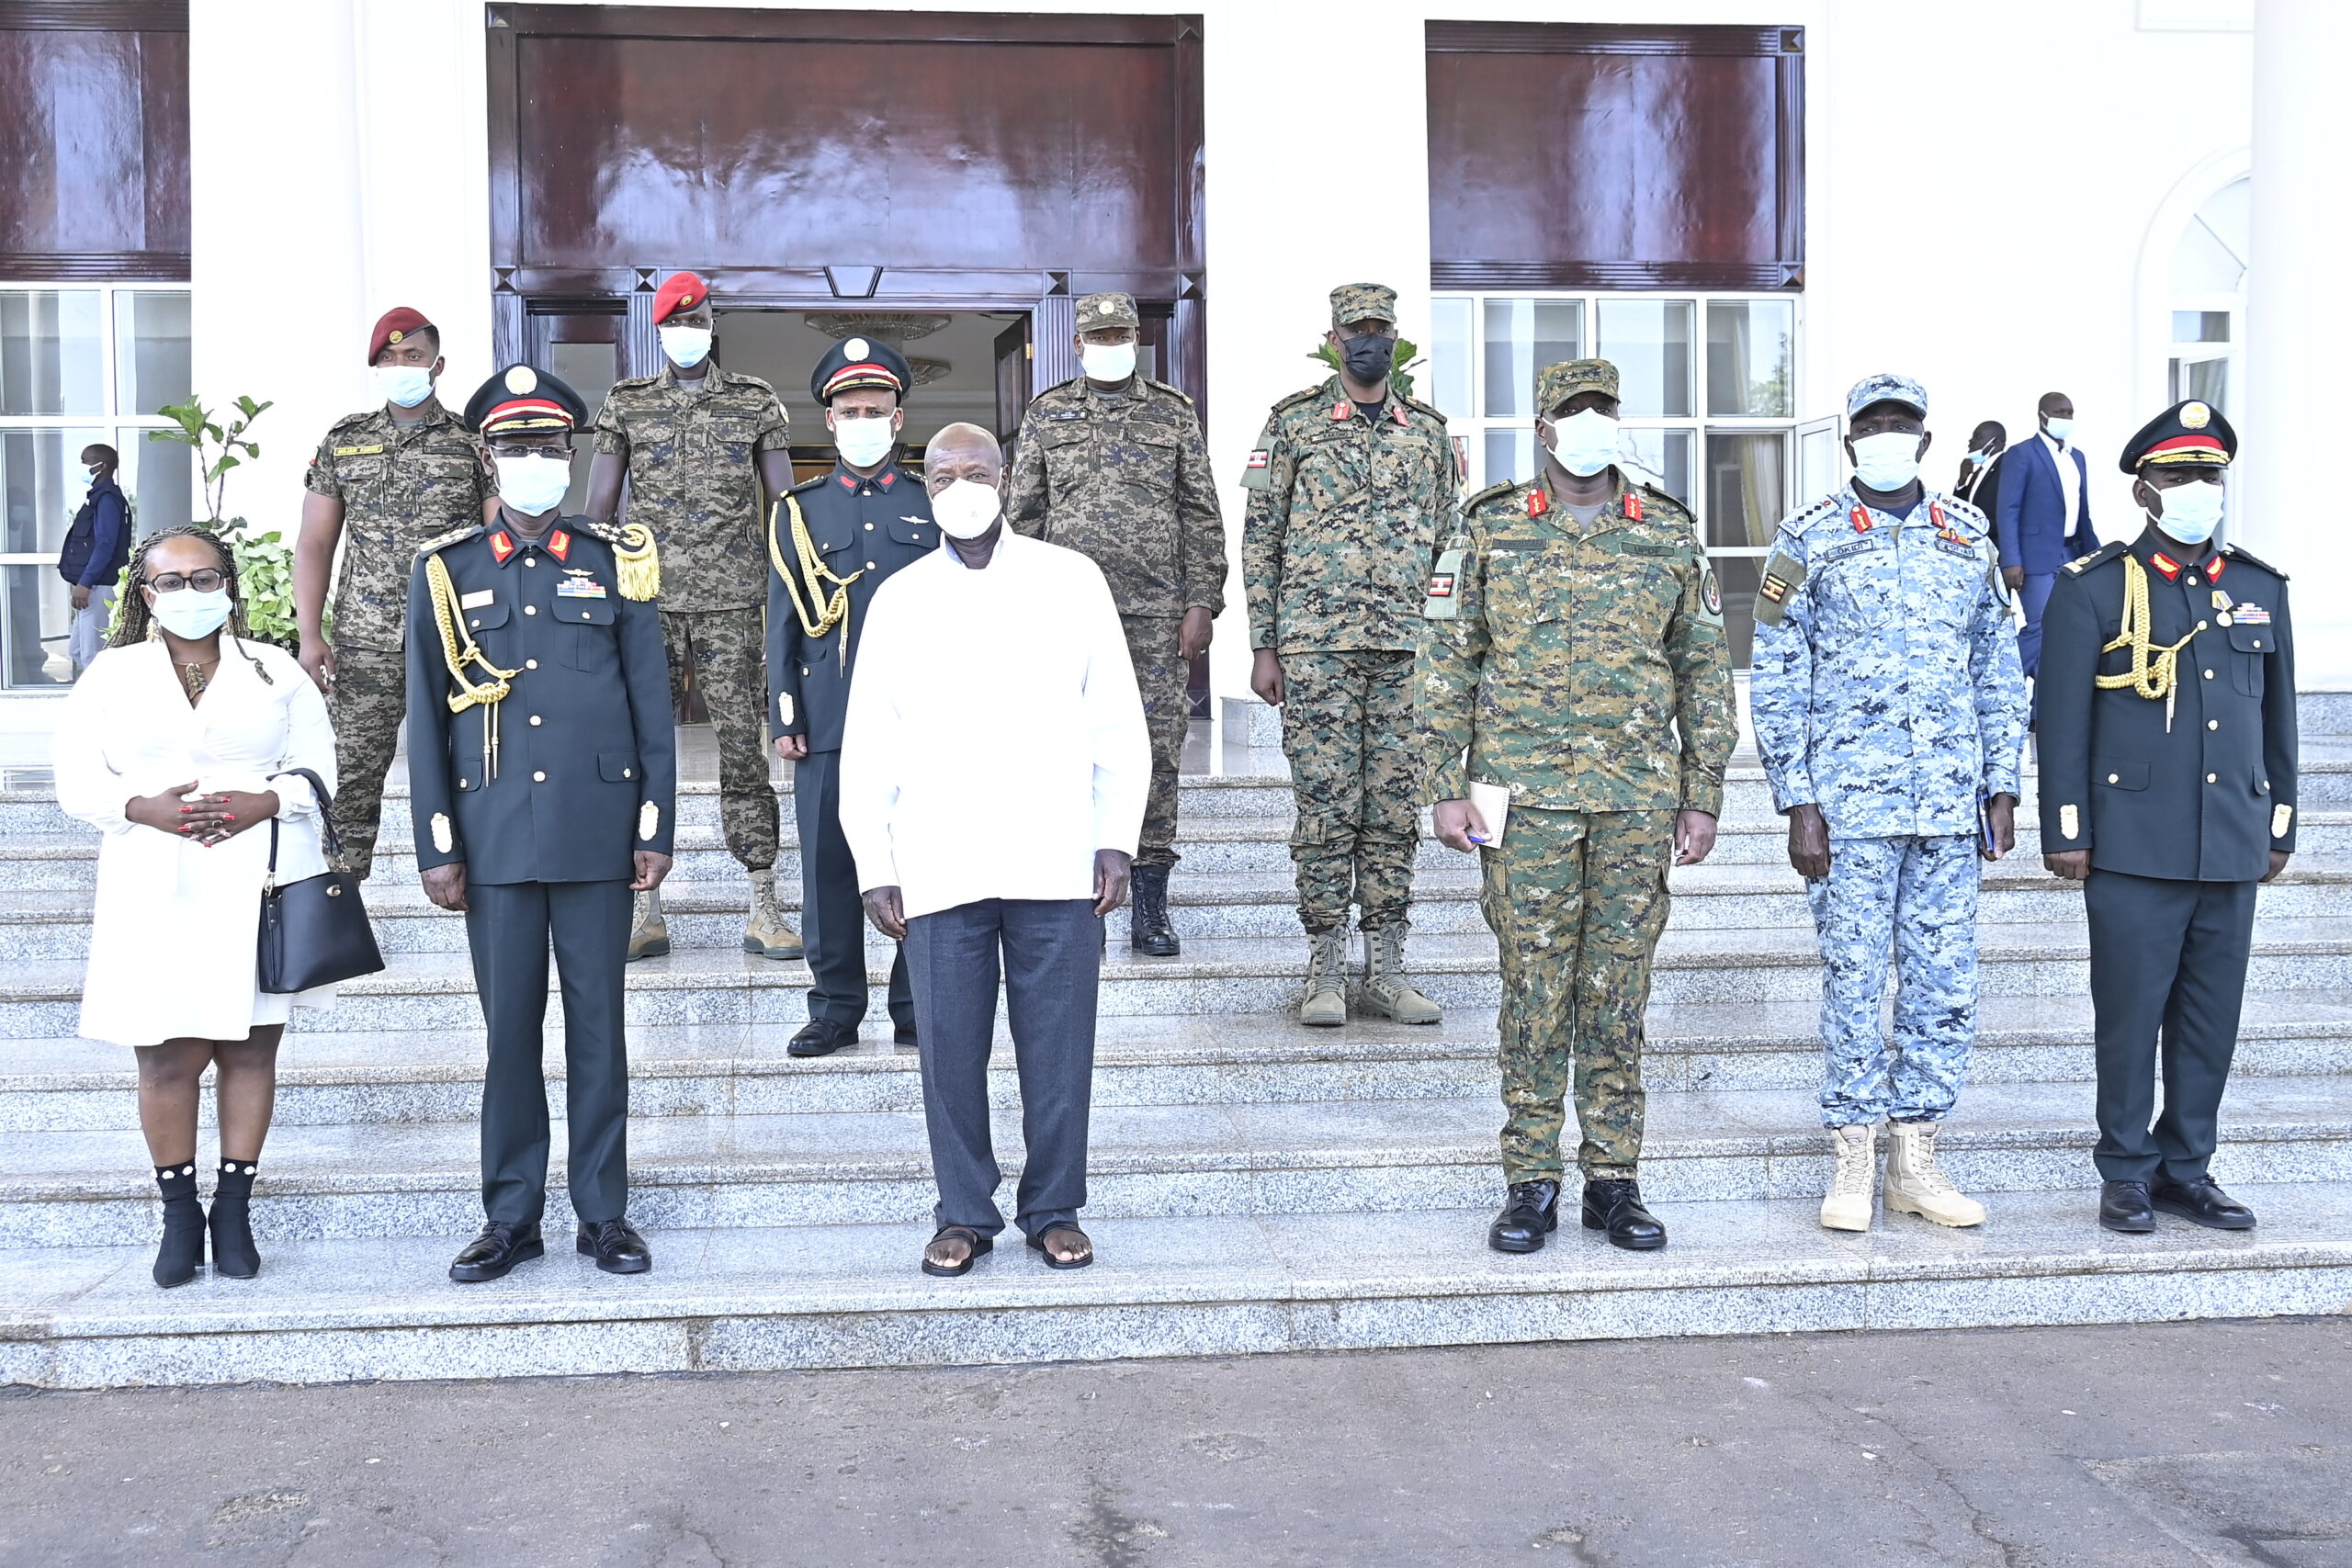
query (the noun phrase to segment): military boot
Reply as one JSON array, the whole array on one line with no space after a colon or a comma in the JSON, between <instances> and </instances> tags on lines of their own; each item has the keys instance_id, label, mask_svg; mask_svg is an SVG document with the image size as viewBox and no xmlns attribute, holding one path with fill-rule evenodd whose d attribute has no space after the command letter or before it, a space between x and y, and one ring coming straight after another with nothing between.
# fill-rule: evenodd
<instances>
[{"instance_id":1,"label":"military boot","mask_svg":"<svg viewBox=\"0 0 2352 1568\"><path fill-rule=\"evenodd\" d=\"M1309 959L1298 1016L1300 1023L1318 1027L1337 1027L1347 1021L1346 980L1348 930L1342 926L1325 933L1309 933Z\"/></svg>"},{"instance_id":2,"label":"military boot","mask_svg":"<svg viewBox=\"0 0 2352 1568\"><path fill-rule=\"evenodd\" d=\"M635 894L633 923L628 944L628 960L633 962L641 958L665 956L672 951L665 919L662 914L660 888Z\"/></svg>"},{"instance_id":3,"label":"military boot","mask_svg":"<svg viewBox=\"0 0 2352 1568\"><path fill-rule=\"evenodd\" d=\"M786 920L777 899L775 870L771 867L750 872L751 908L742 950L774 960L787 961L802 959L805 951L802 939Z\"/></svg>"},{"instance_id":4,"label":"military boot","mask_svg":"<svg viewBox=\"0 0 2352 1568\"><path fill-rule=\"evenodd\" d=\"M1367 953L1365 980L1359 993L1361 1004L1367 1010L1405 1024L1435 1024L1442 1020L1442 1008L1411 984L1406 974L1403 954L1408 925L1401 921L1363 932Z\"/></svg>"},{"instance_id":5,"label":"military boot","mask_svg":"<svg viewBox=\"0 0 2352 1568\"><path fill-rule=\"evenodd\" d=\"M1181 944L1170 921L1168 906L1169 865L1136 865L1132 871L1131 945L1134 951L1151 956L1172 957L1181 954Z\"/></svg>"},{"instance_id":6,"label":"military boot","mask_svg":"<svg viewBox=\"0 0 2352 1568\"><path fill-rule=\"evenodd\" d=\"M1936 1158L1937 1122L1894 1122L1892 1126L1884 1190L1885 1204L1891 1211L1911 1213L1946 1226L1969 1227L1983 1224L1987 1215L1984 1204L1961 1192L1940 1170Z\"/></svg>"},{"instance_id":7,"label":"military boot","mask_svg":"<svg viewBox=\"0 0 2352 1568\"><path fill-rule=\"evenodd\" d=\"M1837 1167L1820 1211L1820 1224L1826 1228L1866 1233L1871 1227L1877 1173L1876 1126L1867 1124L1854 1124L1829 1129Z\"/></svg>"}]
</instances>

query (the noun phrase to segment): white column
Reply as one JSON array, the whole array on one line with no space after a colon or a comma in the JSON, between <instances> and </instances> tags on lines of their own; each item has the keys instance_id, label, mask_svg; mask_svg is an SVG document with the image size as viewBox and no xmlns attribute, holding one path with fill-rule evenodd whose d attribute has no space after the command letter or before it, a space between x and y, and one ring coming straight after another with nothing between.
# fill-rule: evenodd
<instances>
[{"instance_id":1,"label":"white column","mask_svg":"<svg viewBox=\"0 0 2352 1568\"><path fill-rule=\"evenodd\" d=\"M2352 539L2333 502L2343 487L2341 409L2346 378L2352 373L2352 305L2344 285L2343 258L2352 252L2352 212L2342 199L2343 169L2352 163L2352 100L2338 78L2337 64L2352 53L2352 7L2338 0L2257 0L2254 50L2252 229L2247 284L2246 394L2238 425L2247 546L2294 575L2299 684L2305 689L2352 690L2352 603L2335 588L2352 571Z\"/></svg>"},{"instance_id":2,"label":"white column","mask_svg":"<svg viewBox=\"0 0 2352 1568\"><path fill-rule=\"evenodd\" d=\"M193 0L190 8L190 130L194 379L197 395L209 405L225 405L241 394L275 403L253 430L264 456L229 477L226 512L290 534L299 523L302 470L329 423L368 401L352 7L322 0Z\"/></svg>"}]
</instances>

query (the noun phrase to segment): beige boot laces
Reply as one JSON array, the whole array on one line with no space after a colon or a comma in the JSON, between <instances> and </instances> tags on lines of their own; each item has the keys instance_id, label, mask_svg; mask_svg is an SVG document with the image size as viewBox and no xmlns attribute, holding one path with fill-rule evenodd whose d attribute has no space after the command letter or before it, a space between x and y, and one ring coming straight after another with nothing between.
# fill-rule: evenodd
<instances>
[{"instance_id":1,"label":"beige boot laces","mask_svg":"<svg viewBox=\"0 0 2352 1568\"><path fill-rule=\"evenodd\" d=\"M1928 1194L1959 1196L1959 1190L1941 1171L1937 1161L1935 1146L1939 1124L1920 1122L1896 1134L1899 1140L1907 1136L1909 1145L1906 1174L1914 1187Z\"/></svg>"},{"instance_id":2,"label":"beige boot laces","mask_svg":"<svg viewBox=\"0 0 2352 1568\"><path fill-rule=\"evenodd\" d=\"M1837 1164L1831 1193L1832 1198L1866 1198L1871 1194L1875 1165L1873 1139L1867 1135L1854 1139L1842 1134L1837 1137Z\"/></svg>"}]
</instances>

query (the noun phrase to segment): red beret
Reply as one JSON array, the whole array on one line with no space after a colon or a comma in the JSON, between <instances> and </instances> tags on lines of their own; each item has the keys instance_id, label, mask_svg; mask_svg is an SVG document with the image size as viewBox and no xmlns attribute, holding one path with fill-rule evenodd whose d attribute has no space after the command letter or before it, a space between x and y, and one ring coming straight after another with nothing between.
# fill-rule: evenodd
<instances>
[{"instance_id":1,"label":"red beret","mask_svg":"<svg viewBox=\"0 0 2352 1568\"><path fill-rule=\"evenodd\" d=\"M681 272L673 275L661 285L655 295L652 309L652 319L655 325L662 324L674 311L693 309L706 302L710 292L705 281L693 272Z\"/></svg>"},{"instance_id":2,"label":"red beret","mask_svg":"<svg viewBox=\"0 0 2352 1568\"><path fill-rule=\"evenodd\" d=\"M372 330L368 354L368 363L372 366L387 346L398 344L418 330L430 328L434 325L421 312L404 306L392 309L379 318Z\"/></svg>"}]
</instances>

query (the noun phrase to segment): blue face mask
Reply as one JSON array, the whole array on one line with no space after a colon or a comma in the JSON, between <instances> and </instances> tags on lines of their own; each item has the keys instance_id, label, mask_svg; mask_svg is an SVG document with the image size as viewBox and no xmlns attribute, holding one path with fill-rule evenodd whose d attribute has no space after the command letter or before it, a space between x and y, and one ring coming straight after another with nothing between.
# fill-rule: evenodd
<instances>
[{"instance_id":1,"label":"blue face mask","mask_svg":"<svg viewBox=\"0 0 2352 1568\"><path fill-rule=\"evenodd\" d=\"M416 407L432 394L433 383L429 367L412 366L379 366L372 370L378 392L390 403L404 409Z\"/></svg>"},{"instance_id":2,"label":"blue face mask","mask_svg":"<svg viewBox=\"0 0 2352 1568\"><path fill-rule=\"evenodd\" d=\"M1991 452L1984 450L1973 449L1965 454L1965 459L1971 467L1981 468L1990 460Z\"/></svg>"},{"instance_id":3,"label":"blue face mask","mask_svg":"<svg viewBox=\"0 0 2352 1568\"><path fill-rule=\"evenodd\" d=\"M2050 417L2045 420L2045 430L2052 439L2064 443L2071 438L2075 422L2071 417L2065 418Z\"/></svg>"}]
</instances>

